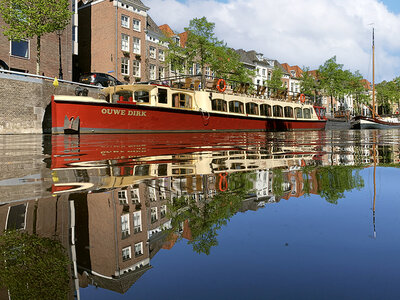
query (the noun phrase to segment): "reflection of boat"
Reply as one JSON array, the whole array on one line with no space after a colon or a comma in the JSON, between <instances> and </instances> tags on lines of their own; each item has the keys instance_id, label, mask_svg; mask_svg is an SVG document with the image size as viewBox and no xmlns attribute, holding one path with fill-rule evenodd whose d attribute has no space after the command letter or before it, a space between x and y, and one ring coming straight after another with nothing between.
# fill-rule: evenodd
<instances>
[{"instance_id":1,"label":"reflection of boat","mask_svg":"<svg viewBox=\"0 0 400 300\"><path fill-rule=\"evenodd\" d=\"M364 116L355 116L351 121L351 128L356 129L383 129L396 128L400 128L400 121L396 118L383 118L378 115L375 110L375 91L374 76L375 78L374 69L374 49L375 51L374 42L374 30L373 28L372 36L372 40L373 74L372 86L373 90L372 95L372 109L370 108L372 113L372 117Z\"/></svg>"},{"instance_id":2,"label":"reflection of boat","mask_svg":"<svg viewBox=\"0 0 400 300\"><path fill-rule=\"evenodd\" d=\"M51 101L52 115L52 133L113 133L134 132L138 133L159 132L169 132L229 131L244 131L255 130L259 131L309 129L324 129L326 122L324 115L323 108L315 107L300 101L288 102L267 98L259 93L252 94L241 92L225 92L226 82L220 79L221 84L213 86L213 88L201 90L197 88L190 89L190 83L186 89L156 84L145 84L123 85L103 89L105 95L104 99L97 99L86 96L75 96L55 95Z\"/></svg>"}]
</instances>

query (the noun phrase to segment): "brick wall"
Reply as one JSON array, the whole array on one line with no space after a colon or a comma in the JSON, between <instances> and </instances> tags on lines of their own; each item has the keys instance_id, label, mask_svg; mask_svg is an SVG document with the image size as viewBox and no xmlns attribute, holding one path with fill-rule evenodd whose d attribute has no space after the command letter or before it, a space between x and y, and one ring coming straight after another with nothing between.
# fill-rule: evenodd
<instances>
[{"instance_id":1,"label":"brick wall","mask_svg":"<svg viewBox=\"0 0 400 300\"><path fill-rule=\"evenodd\" d=\"M50 133L43 130L48 129L51 124L50 102L52 94L57 93L59 94L74 95L77 85L73 84L65 83L60 82L60 86L56 90L52 84L52 80L48 80L4 73L0 73L0 134L35 134ZM89 89L89 96L97 97L99 91L97 88Z\"/></svg>"}]
</instances>

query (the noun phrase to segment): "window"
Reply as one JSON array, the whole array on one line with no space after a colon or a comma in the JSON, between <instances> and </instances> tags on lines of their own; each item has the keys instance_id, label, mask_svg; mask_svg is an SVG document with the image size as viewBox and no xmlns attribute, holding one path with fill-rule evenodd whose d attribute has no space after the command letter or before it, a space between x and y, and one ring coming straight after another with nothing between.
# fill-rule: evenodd
<instances>
[{"instance_id":1,"label":"window","mask_svg":"<svg viewBox=\"0 0 400 300\"><path fill-rule=\"evenodd\" d=\"M238 101L230 101L229 104L229 110L230 112L241 113L243 114L244 112L244 108L243 103L242 103Z\"/></svg>"},{"instance_id":2,"label":"window","mask_svg":"<svg viewBox=\"0 0 400 300\"><path fill-rule=\"evenodd\" d=\"M141 242L139 243L138 243L134 245L135 249L135 256L139 256L143 254L143 243Z\"/></svg>"},{"instance_id":3,"label":"window","mask_svg":"<svg viewBox=\"0 0 400 300\"><path fill-rule=\"evenodd\" d=\"M127 201L127 191L125 190L121 190L123 191L118 191L118 197L120 204L125 204L129 203Z\"/></svg>"},{"instance_id":4,"label":"window","mask_svg":"<svg viewBox=\"0 0 400 300\"><path fill-rule=\"evenodd\" d=\"M150 80L155 80L156 78L156 66L154 65L150 65Z\"/></svg>"},{"instance_id":5,"label":"window","mask_svg":"<svg viewBox=\"0 0 400 300\"><path fill-rule=\"evenodd\" d=\"M283 117L283 110L282 106L276 105L274 105L273 108L273 116L278 117Z\"/></svg>"},{"instance_id":6,"label":"window","mask_svg":"<svg viewBox=\"0 0 400 300\"><path fill-rule=\"evenodd\" d=\"M129 36L125 34L121 34L121 49L122 51L126 51L129 52Z\"/></svg>"},{"instance_id":7,"label":"window","mask_svg":"<svg viewBox=\"0 0 400 300\"><path fill-rule=\"evenodd\" d=\"M151 46L149 48L149 54L150 58L152 58L156 59L156 48Z\"/></svg>"},{"instance_id":8,"label":"window","mask_svg":"<svg viewBox=\"0 0 400 300\"><path fill-rule=\"evenodd\" d=\"M129 214L125 214L121 215L121 227L122 237L123 239L127 237L129 237L130 233L129 216Z\"/></svg>"},{"instance_id":9,"label":"window","mask_svg":"<svg viewBox=\"0 0 400 300\"><path fill-rule=\"evenodd\" d=\"M121 26L125 28L129 28L129 17L124 15L121 15Z\"/></svg>"},{"instance_id":10,"label":"window","mask_svg":"<svg viewBox=\"0 0 400 300\"><path fill-rule=\"evenodd\" d=\"M158 78L161 79L163 79L165 76L165 68L160 66L159 67Z\"/></svg>"},{"instance_id":11,"label":"window","mask_svg":"<svg viewBox=\"0 0 400 300\"><path fill-rule=\"evenodd\" d=\"M133 219L134 233L138 233L142 231L141 215L141 211L138 211L133 213Z\"/></svg>"},{"instance_id":12,"label":"window","mask_svg":"<svg viewBox=\"0 0 400 300\"><path fill-rule=\"evenodd\" d=\"M166 205L162 205L164 206L161 206L160 213L160 217L163 218L167 215L166 214L167 209Z\"/></svg>"},{"instance_id":13,"label":"window","mask_svg":"<svg viewBox=\"0 0 400 300\"><path fill-rule=\"evenodd\" d=\"M6 230L14 230L25 229L27 204L18 204L20 205L15 205L10 207L8 211L6 227Z\"/></svg>"},{"instance_id":14,"label":"window","mask_svg":"<svg viewBox=\"0 0 400 300\"><path fill-rule=\"evenodd\" d=\"M145 176L149 175L149 165L137 165L139 166L135 166L134 175L137 176ZM135 93L135 101L136 99L136 91Z\"/></svg>"},{"instance_id":15,"label":"window","mask_svg":"<svg viewBox=\"0 0 400 300\"><path fill-rule=\"evenodd\" d=\"M196 71L195 75L197 75L201 74L201 65L197 63L196 64Z\"/></svg>"},{"instance_id":16,"label":"window","mask_svg":"<svg viewBox=\"0 0 400 300\"><path fill-rule=\"evenodd\" d=\"M160 103L167 104L167 90L165 89L159 88L158 91L158 102Z\"/></svg>"},{"instance_id":17,"label":"window","mask_svg":"<svg viewBox=\"0 0 400 300\"><path fill-rule=\"evenodd\" d=\"M272 116L271 110L271 106L267 104L261 104L260 107L260 114L264 116Z\"/></svg>"},{"instance_id":18,"label":"window","mask_svg":"<svg viewBox=\"0 0 400 300\"><path fill-rule=\"evenodd\" d=\"M149 196L149 200L152 201L156 201L156 191L154 187L150 186L148 188Z\"/></svg>"},{"instance_id":19,"label":"window","mask_svg":"<svg viewBox=\"0 0 400 300\"><path fill-rule=\"evenodd\" d=\"M165 61L165 54L164 50L159 50L159 60L161 61Z\"/></svg>"},{"instance_id":20,"label":"window","mask_svg":"<svg viewBox=\"0 0 400 300\"><path fill-rule=\"evenodd\" d=\"M129 246L130 247L123 248L122 251L122 257L123 261L125 261L131 259L131 247Z\"/></svg>"},{"instance_id":21,"label":"window","mask_svg":"<svg viewBox=\"0 0 400 300\"><path fill-rule=\"evenodd\" d=\"M293 108L291 107L286 106L284 109L284 111L285 117L292 118L293 118Z\"/></svg>"},{"instance_id":22,"label":"window","mask_svg":"<svg viewBox=\"0 0 400 300\"><path fill-rule=\"evenodd\" d=\"M133 64L133 71L132 75L135 77L140 77L140 61L135 60L131 63Z\"/></svg>"},{"instance_id":23,"label":"window","mask_svg":"<svg viewBox=\"0 0 400 300\"><path fill-rule=\"evenodd\" d=\"M136 19L133 19L133 29L137 31L141 31L140 30L141 21Z\"/></svg>"},{"instance_id":24,"label":"window","mask_svg":"<svg viewBox=\"0 0 400 300\"><path fill-rule=\"evenodd\" d=\"M212 110L219 111L227 112L227 102L225 100L221 99L213 99L212 102Z\"/></svg>"},{"instance_id":25,"label":"window","mask_svg":"<svg viewBox=\"0 0 400 300\"><path fill-rule=\"evenodd\" d=\"M300 118L304 117L302 115L302 109L297 107L297 108L294 109L295 115L296 118Z\"/></svg>"},{"instance_id":26,"label":"window","mask_svg":"<svg viewBox=\"0 0 400 300\"><path fill-rule=\"evenodd\" d=\"M304 118L309 119L311 119L311 114L310 109L306 108L304 109L303 110Z\"/></svg>"},{"instance_id":27,"label":"window","mask_svg":"<svg viewBox=\"0 0 400 300\"><path fill-rule=\"evenodd\" d=\"M133 37L133 53L138 54L140 54L141 49L139 48L141 48L140 43L140 39L135 37Z\"/></svg>"},{"instance_id":28,"label":"window","mask_svg":"<svg viewBox=\"0 0 400 300\"><path fill-rule=\"evenodd\" d=\"M11 55L25 58L29 58L29 41L23 40L19 41L11 41Z\"/></svg>"},{"instance_id":29,"label":"window","mask_svg":"<svg viewBox=\"0 0 400 300\"><path fill-rule=\"evenodd\" d=\"M258 105L254 103L246 103L246 112L247 114L258 115Z\"/></svg>"},{"instance_id":30,"label":"window","mask_svg":"<svg viewBox=\"0 0 400 300\"><path fill-rule=\"evenodd\" d=\"M132 204L136 204L140 203L139 189L137 188L135 189L131 189L131 198Z\"/></svg>"},{"instance_id":31,"label":"window","mask_svg":"<svg viewBox=\"0 0 400 300\"><path fill-rule=\"evenodd\" d=\"M156 222L158 218L157 215L157 207L152 207L151 210L151 223L152 223Z\"/></svg>"},{"instance_id":32,"label":"window","mask_svg":"<svg viewBox=\"0 0 400 300\"><path fill-rule=\"evenodd\" d=\"M121 73L124 75L129 75L129 59L125 57L122 57L121 60Z\"/></svg>"},{"instance_id":33,"label":"window","mask_svg":"<svg viewBox=\"0 0 400 300\"><path fill-rule=\"evenodd\" d=\"M262 76L264 77L266 74L266 70L264 69L262 69Z\"/></svg>"},{"instance_id":34,"label":"window","mask_svg":"<svg viewBox=\"0 0 400 300\"><path fill-rule=\"evenodd\" d=\"M191 108L192 98L191 96L186 94L180 93L174 93L172 96L173 101L172 106L173 104L173 107L187 108Z\"/></svg>"}]
</instances>

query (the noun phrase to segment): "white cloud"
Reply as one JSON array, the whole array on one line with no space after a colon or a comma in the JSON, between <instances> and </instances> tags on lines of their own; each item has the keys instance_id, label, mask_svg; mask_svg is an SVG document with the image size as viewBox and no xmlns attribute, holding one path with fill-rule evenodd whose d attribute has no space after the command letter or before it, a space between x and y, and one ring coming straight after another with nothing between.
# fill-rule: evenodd
<instances>
[{"instance_id":1,"label":"white cloud","mask_svg":"<svg viewBox=\"0 0 400 300\"><path fill-rule=\"evenodd\" d=\"M291 65L308 66L312 68L316 68L334 55L338 56L337 61L352 71L359 70L367 79L371 80L372 74L371 59L372 55L371 46L371 34L372 28L369 24L374 23L375 30L376 60L376 81L389 80L400 75L400 16L392 14L379 0L230 0L226 3L210 0L203 1L195 0L188 0L184 3L173 0L144 0L145 4L150 7L149 13L158 25L169 24L173 30L183 31L192 18L206 16L208 20L215 23L215 32L218 38L223 40L231 47L259 51L267 57L276 59L282 63L286 62Z\"/></svg>"}]
</instances>

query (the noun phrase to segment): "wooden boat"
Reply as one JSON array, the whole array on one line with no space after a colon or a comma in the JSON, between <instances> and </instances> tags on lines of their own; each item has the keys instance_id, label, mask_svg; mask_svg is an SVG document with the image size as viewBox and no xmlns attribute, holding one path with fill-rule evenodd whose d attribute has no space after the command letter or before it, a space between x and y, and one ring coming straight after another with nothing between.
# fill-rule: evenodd
<instances>
[{"instance_id":1,"label":"wooden boat","mask_svg":"<svg viewBox=\"0 0 400 300\"><path fill-rule=\"evenodd\" d=\"M374 28L372 31L372 48L373 76L372 85L373 89L372 96L372 109L370 109L372 113L372 117L366 116L356 116L351 119L350 124L352 129L385 129L400 128L400 124L399 119L395 118L383 118L378 115L375 110L375 79L374 81L375 76L374 55L375 50L374 41Z\"/></svg>"},{"instance_id":2,"label":"wooden boat","mask_svg":"<svg viewBox=\"0 0 400 300\"><path fill-rule=\"evenodd\" d=\"M103 99L81 96L54 95L52 99L52 133L56 134L69 133L130 133L226 131L271 131L317 129L324 129L326 124L325 109L306 103L305 99L290 102L281 100L274 100L256 92L252 95L238 91L226 92L226 82L221 78L216 88L180 87L157 84L139 84L114 86L103 89Z\"/></svg>"}]
</instances>

